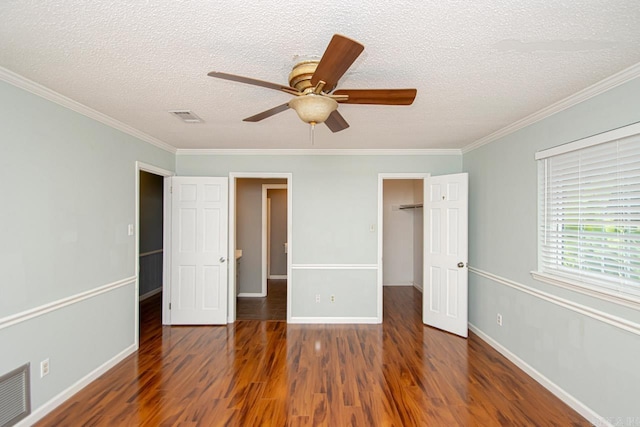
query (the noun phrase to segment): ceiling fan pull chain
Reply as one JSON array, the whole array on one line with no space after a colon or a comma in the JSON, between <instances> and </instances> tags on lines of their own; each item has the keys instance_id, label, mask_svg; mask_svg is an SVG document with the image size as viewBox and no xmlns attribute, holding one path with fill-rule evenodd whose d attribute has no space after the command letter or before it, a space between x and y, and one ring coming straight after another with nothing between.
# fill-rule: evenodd
<instances>
[{"instance_id":1,"label":"ceiling fan pull chain","mask_svg":"<svg viewBox=\"0 0 640 427\"><path fill-rule=\"evenodd\" d=\"M315 134L314 131L315 127L315 123L313 122L311 122L310 125L310 135L309 135L312 147L314 144L314 138Z\"/></svg>"}]
</instances>

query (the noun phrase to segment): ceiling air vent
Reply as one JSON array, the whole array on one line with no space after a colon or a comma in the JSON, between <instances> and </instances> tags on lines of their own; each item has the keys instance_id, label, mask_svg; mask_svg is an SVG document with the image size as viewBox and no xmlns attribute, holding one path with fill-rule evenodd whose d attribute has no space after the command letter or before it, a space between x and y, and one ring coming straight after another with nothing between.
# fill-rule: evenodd
<instances>
[{"instance_id":1,"label":"ceiling air vent","mask_svg":"<svg viewBox=\"0 0 640 427\"><path fill-rule=\"evenodd\" d=\"M203 121L202 119L197 116L192 112L189 110L172 110L168 112L181 120L186 123L202 123Z\"/></svg>"}]
</instances>

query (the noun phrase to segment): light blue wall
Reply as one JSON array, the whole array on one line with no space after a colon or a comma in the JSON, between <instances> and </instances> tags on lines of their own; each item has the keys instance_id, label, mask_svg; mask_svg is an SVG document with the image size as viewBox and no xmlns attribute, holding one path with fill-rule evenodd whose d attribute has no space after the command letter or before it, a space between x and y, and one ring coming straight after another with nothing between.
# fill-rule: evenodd
<instances>
[{"instance_id":1,"label":"light blue wall","mask_svg":"<svg viewBox=\"0 0 640 427\"><path fill-rule=\"evenodd\" d=\"M204 176L227 176L231 172L271 172L292 173L292 227L292 264L377 264L377 197L379 173L426 172L436 175L461 172L462 156L362 156L358 155L332 156L319 155L300 156L178 155L176 161L177 175ZM373 317L377 316L376 275L370 270L336 270L329 273L318 270L294 270L292 280L293 317ZM321 304L314 303L316 294L321 294ZM328 303L329 295L335 295L336 303ZM369 231L372 224L376 231Z\"/></svg>"},{"instance_id":2,"label":"light blue wall","mask_svg":"<svg viewBox=\"0 0 640 427\"><path fill-rule=\"evenodd\" d=\"M135 224L135 160L170 170L174 170L174 155L72 111L0 81L0 140L2 151L0 159L2 206L0 211L0 269L3 275L0 288L0 375L27 362L31 363L32 406L35 410L110 359L134 345L135 280L122 287L12 325L2 322L10 317L135 275L135 238L127 234L127 224ZM40 379L39 364L46 358L50 359L51 373Z\"/></svg>"},{"instance_id":3,"label":"light blue wall","mask_svg":"<svg viewBox=\"0 0 640 427\"><path fill-rule=\"evenodd\" d=\"M469 173L470 190L469 251L470 266L530 287L639 323L640 312L536 281L529 273L537 268L537 170L534 155L537 151L640 121L640 79L636 79L464 155L463 170ZM597 413L605 417L640 417L640 336L636 335L472 273L469 278L470 294L469 318L471 323ZM496 315L499 311L503 316L503 327L496 326Z\"/></svg>"}]
</instances>

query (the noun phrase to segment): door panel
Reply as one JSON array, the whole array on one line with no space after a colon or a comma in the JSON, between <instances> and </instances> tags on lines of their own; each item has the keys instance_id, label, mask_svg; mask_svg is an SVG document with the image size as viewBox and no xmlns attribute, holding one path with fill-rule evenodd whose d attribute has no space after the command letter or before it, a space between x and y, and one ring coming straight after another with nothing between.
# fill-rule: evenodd
<instances>
[{"instance_id":1,"label":"door panel","mask_svg":"<svg viewBox=\"0 0 640 427\"><path fill-rule=\"evenodd\" d=\"M468 173L430 177L426 180L428 187L428 209L425 209L425 223L430 225L429 230L425 230L429 242L425 251L425 288L423 295L423 323L430 325L464 337L468 336L468 271L467 267L468 211Z\"/></svg>"},{"instance_id":2,"label":"door panel","mask_svg":"<svg viewBox=\"0 0 640 427\"><path fill-rule=\"evenodd\" d=\"M228 178L190 177L173 177L172 182L172 243L172 259L170 324L227 324L227 274L228 182Z\"/></svg>"}]
</instances>

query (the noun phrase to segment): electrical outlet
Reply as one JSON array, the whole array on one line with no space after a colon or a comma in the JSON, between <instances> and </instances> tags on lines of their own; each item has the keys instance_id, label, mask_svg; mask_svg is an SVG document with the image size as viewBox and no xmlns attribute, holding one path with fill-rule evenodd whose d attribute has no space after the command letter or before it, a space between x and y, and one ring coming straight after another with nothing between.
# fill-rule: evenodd
<instances>
[{"instance_id":1,"label":"electrical outlet","mask_svg":"<svg viewBox=\"0 0 640 427\"><path fill-rule=\"evenodd\" d=\"M42 360L40 365L41 371L41 378L49 374L50 369L50 365L49 358L48 358L44 360Z\"/></svg>"},{"instance_id":2,"label":"electrical outlet","mask_svg":"<svg viewBox=\"0 0 640 427\"><path fill-rule=\"evenodd\" d=\"M335 295L331 295L330 298L330 302L333 303L335 302Z\"/></svg>"},{"instance_id":3,"label":"electrical outlet","mask_svg":"<svg viewBox=\"0 0 640 427\"><path fill-rule=\"evenodd\" d=\"M503 319L501 314L499 312L497 315L497 324L500 326L502 326L503 322Z\"/></svg>"},{"instance_id":4,"label":"electrical outlet","mask_svg":"<svg viewBox=\"0 0 640 427\"><path fill-rule=\"evenodd\" d=\"M316 294L315 297L315 301L316 303L320 303L321 299L320 294Z\"/></svg>"}]
</instances>

